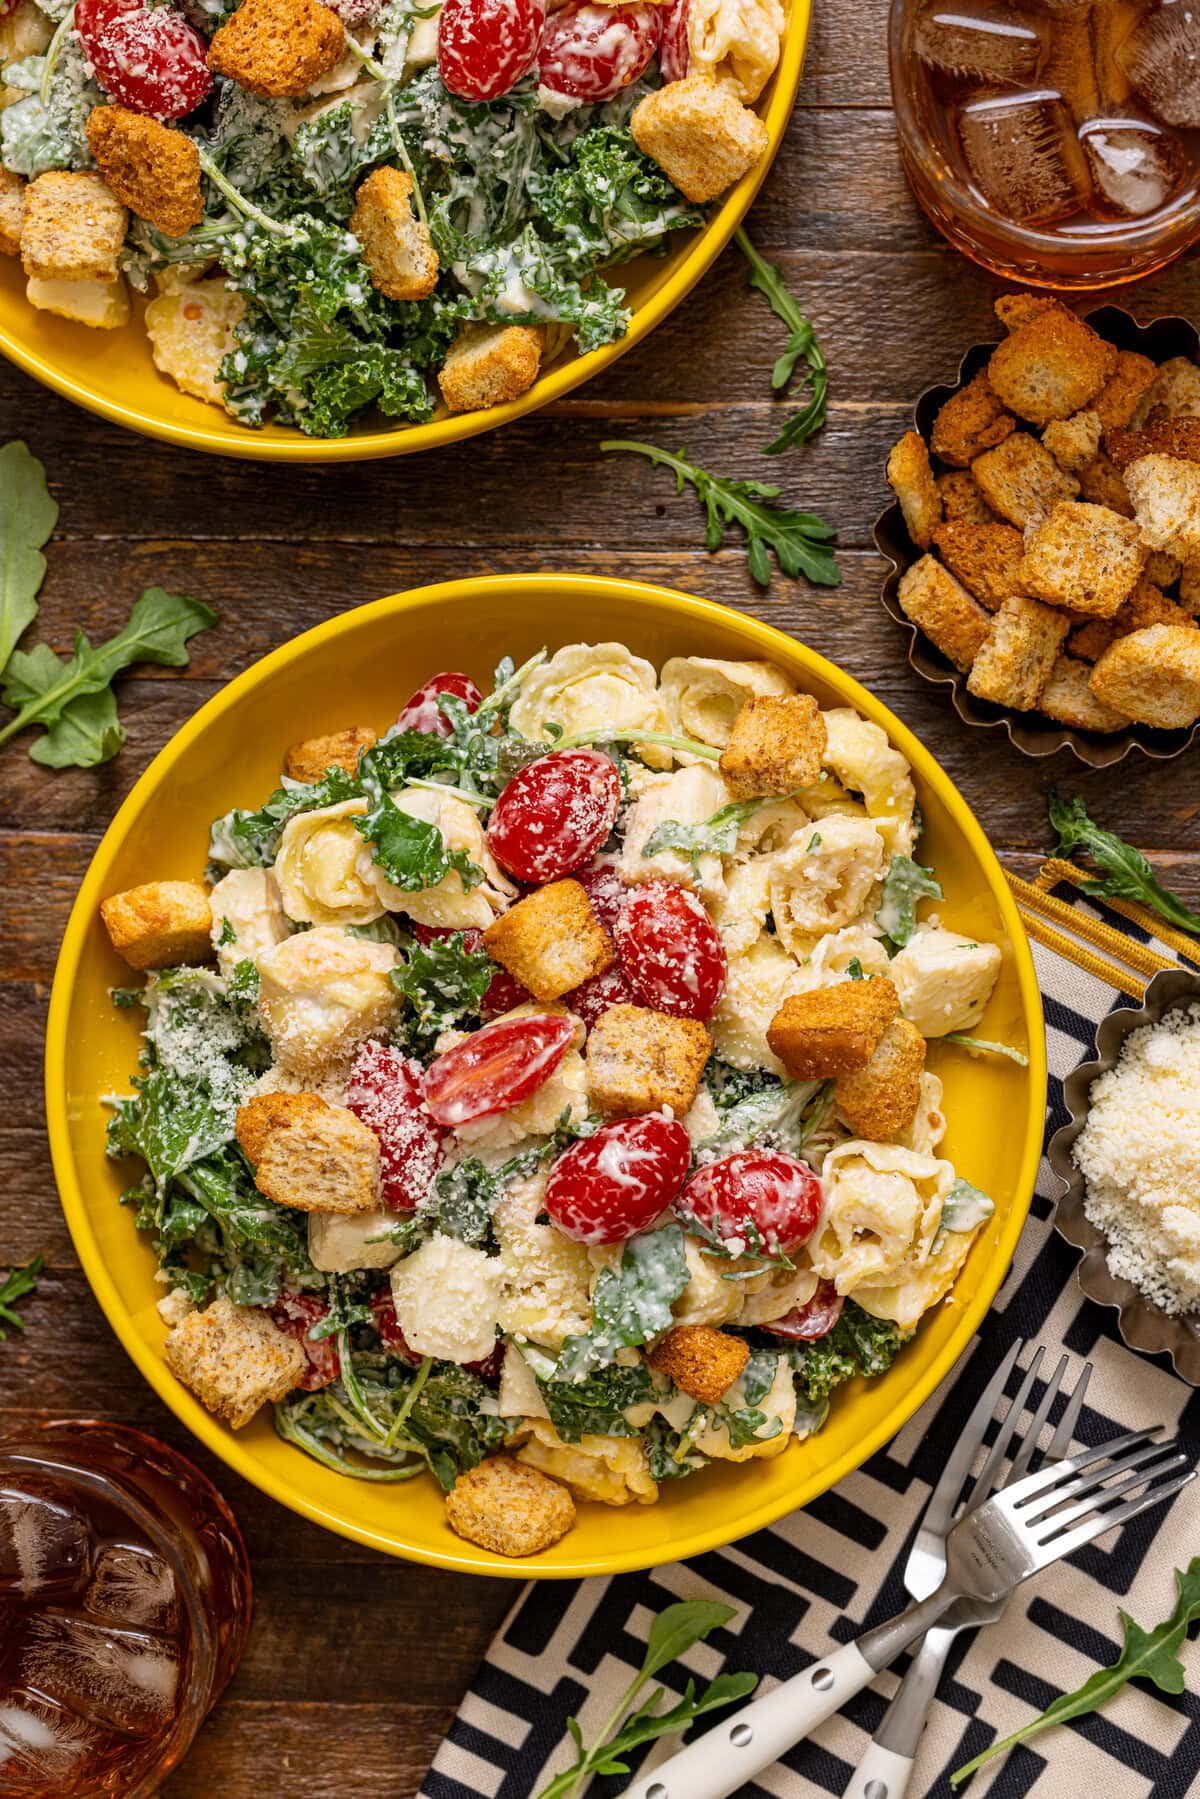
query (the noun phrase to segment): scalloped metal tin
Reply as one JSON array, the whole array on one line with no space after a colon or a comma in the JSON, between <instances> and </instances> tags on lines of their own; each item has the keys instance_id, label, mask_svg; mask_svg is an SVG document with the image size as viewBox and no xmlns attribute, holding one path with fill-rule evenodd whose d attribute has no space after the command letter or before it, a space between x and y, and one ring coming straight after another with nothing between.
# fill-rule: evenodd
<instances>
[{"instance_id":1,"label":"scalloped metal tin","mask_svg":"<svg viewBox=\"0 0 1200 1799\"><path fill-rule=\"evenodd\" d=\"M874 544L891 566L880 591L885 609L909 637L908 662L915 672L929 684L950 687L953 707L965 725L992 730L1002 728L1020 753L1041 759L1067 748L1083 763L1096 769L1111 766L1135 750L1153 759L1176 758L1197 739L1198 726L1171 732L1138 725L1119 733L1101 735L1067 727L1037 713L1018 714L974 697L968 690L966 677L942 656L903 612L898 599L899 579L921 554L908 536L899 505L893 502L881 512L873 527ZM1178 316L1161 317L1143 327L1122 309L1107 305L1084 315L1086 323L1119 348L1139 352L1160 363L1180 354L1195 358L1200 351L1200 334L1192 323ZM950 396L969 381L988 363L996 342L972 345L963 356L956 381L930 386L921 395L914 408L914 426L927 442L936 413Z\"/></svg>"},{"instance_id":2,"label":"scalloped metal tin","mask_svg":"<svg viewBox=\"0 0 1200 1799\"><path fill-rule=\"evenodd\" d=\"M1084 1253L1076 1269L1077 1282L1087 1298L1117 1309L1119 1333L1127 1346L1141 1353L1170 1355L1176 1373L1191 1386L1200 1386L1200 1314L1170 1316L1146 1298L1132 1282L1114 1276L1108 1268L1106 1239L1085 1213L1086 1183L1071 1154L1088 1116L1090 1091L1095 1079L1115 1067L1128 1036L1143 1025L1159 1022L1170 1009L1200 1001L1200 975L1183 969L1167 969L1156 975L1147 987L1142 1007L1124 1007L1105 1016L1097 1030L1097 1060L1079 1065L1064 1082L1064 1102L1071 1116L1052 1136L1046 1153L1052 1170L1066 1186L1056 1205L1054 1224L1060 1235Z\"/></svg>"}]
</instances>

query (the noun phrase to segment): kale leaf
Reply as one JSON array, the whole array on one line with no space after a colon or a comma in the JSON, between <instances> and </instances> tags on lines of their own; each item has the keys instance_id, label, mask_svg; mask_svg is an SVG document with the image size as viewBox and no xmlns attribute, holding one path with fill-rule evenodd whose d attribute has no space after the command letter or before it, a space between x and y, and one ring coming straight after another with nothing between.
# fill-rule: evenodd
<instances>
[{"instance_id":1,"label":"kale leaf","mask_svg":"<svg viewBox=\"0 0 1200 1799\"><path fill-rule=\"evenodd\" d=\"M638 1436L639 1430L625 1419L625 1409L651 1402L657 1396L653 1380L646 1364L640 1361L632 1368L617 1364L594 1371L578 1382L569 1384L555 1378L539 1379L538 1384L556 1431L564 1441L575 1443L585 1434L627 1437Z\"/></svg>"},{"instance_id":2,"label":"kale leaf","mask_svg":"<svg viewBox=\"0 0 1200 1799\"><path fill-rule=\"evenodd\" d=\"M391 974L392 985L408 1001L409 1009L400 1022L406 1045L418 1053L430 1051L435 1039L443 1032L478 1018L481 1002L498 970L484 949L469 949L464 933L458 931L448 938L434 939L424 945L414 941L401 964Z\"/></svg>"}]
</instances>

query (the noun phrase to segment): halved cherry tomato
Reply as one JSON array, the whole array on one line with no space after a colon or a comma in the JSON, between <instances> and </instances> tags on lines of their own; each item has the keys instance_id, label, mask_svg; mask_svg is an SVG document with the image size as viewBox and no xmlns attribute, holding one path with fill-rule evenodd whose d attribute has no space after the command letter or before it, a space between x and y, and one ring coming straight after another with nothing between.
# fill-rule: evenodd
<instances>
[{"instance_id":1,"label":"halved cherry tomato","mask_svg":"<svg viewBox=\"0 0 1200 1799\"><path fill-rule=\"evenodd\" d=\"M814 1295L805 1305L797 1307L783 1317L761 1327L766 1331L789 1340L808 1341L819 1339L832 1330L842 1312L844 1300L831 1281L821 1280Z\"/></svg>"},{"instance_id":2,"label":"halved cherry tomato","mask_svg":"<svg viewBox=\"0 0 1200 1799\"><path fill-rule=\"evenodd\" d=\"M563 1003L585 1023L590 1029L610 1007L621 1004L636 1004L635 996L619 965L615 965L589 979L563 997Z\"/></svg>"},{"instance_id":3,"label":"halved cherry tomato","mask_svg":"<svg viewBox=\"0 0 1200 1799\"><path fill-rule=\"evenodd\" d=\"M720 936L699 899L683 888L659 879L630 890L621 909L615 933L616 945L629 982L641 1004L669 1014L705 1020L711 1016L724 988L728 961Z\"/></svg>"},{"instance_id":4,"label":"halved cherry tomato","mask_svg":"<svg viewBox=\"0 0 1200 1799\"><path fill-rule=\"evenodd\" d=\"M572 871L572 877L583 886L600 922L611 935L615 932L616 923L626 891L613 862L600 862Z\"/></svg>"},{"instance_id":5,"label":"halved cherry tomato","mask_svg":"<svg viewBox=\"0 0 1200 1799\"><path fill-rule=\"evenodd\" d=\"M665 84L686 78L690 57L688 18L690 0L673 0L673 4L663 7L658 57L659 65Z\"/></svg>"},{"instance_id":6,"label":"halved cherry tomato","mask_svg":"<svg viewBox=\"0 0 1200 1799\"><path fill-rule=\"evenodd\" d=\"M611 832L621 798L620 777L613 759L594 749L579 748L548 754L527 765L507 783L493 808L486 832L489 848L500 865L520 882L542 885L563 878L590 860Z\"/></svg>"},{"instance_id":7,"label":"halved cherry tomato","mask_svg":"<svg viewBox=\"0 0 1200 1799\"><path fill-rule=\"evenodd\" d=\"M314 1341L309 1338L308 1332L327 1315L330 1309L328 1303L316 1295L285 1291L270 1309L270 1316L280 1329L300 1342L308 1361L307 1369L297 1382L297 1386L306 1391L316 1391L332 1383L340 1375L340 1358L336 1342L332 1337Z\"/></svg>"},{"instance_id":8,"label":"halved cherry tomato","mask_svg":"<svg viewBox=\"0 0 1200 1799\"><path fill-rule=\"evenodd\" d=\"M590 1137L576 1142L551 1168L543 1202L552 1221L567 1236L592 1245L622 1241L649 1227L668 1207L682 1186L690 1159L690 1140L682 1124L658 1114L646 1114L605 1124Z\"/></svg>"},{"instance_id":9,"label":"halved cherry tomato","mask_svg":"<svg viewBox=\"0 0 1200 1799\"><path fill-rule=\"evenodd\" d=\"M400 729L409 729L443 737L451 735L452 723L438 704L438 696L444 694L463 700L469 713L477 711L482 701L482 694L471 678L460 672L446 672L434 676L414 693L398 715L396 726Z\"/></svg>"},{"instance_id":10,"label":"halved cherry tomato","mask_svg":"<svg viewBox=\"0 0 1200 1799\"><path fill-rule=\"evenodd\" d=\"M483 1018L497 1017L530 1000L531 996L527 989L506 970L498 966L480 1005ZM435 939L444 940L459 934L464 938L464 949L469 953L477 953L484 948L482 930L470 926L457 933L452 927L429 926L413 922L413 933L419 943L426 945Z\"/></svg>"},{"instance_id":11,"label":"halved cherry tomato","mask_svg":"<svg viewBox=\"0 0 1200 1799\"><path fill-rule=\"evenodd\" d=\"M438 22L438 70L447 90L469 101L491 101L506 93L534 67L546 17L545 0L445 0Z\"/></svg>"},{"instance_id":12,"label":"halved cherry tomato","mask_svg":"<svg viewBox=\"0 0 1200 1799\"><path fill-rule=\"evenodd\" d=\"M588 102L609 99L637 80L651 63L660 38L660 9L657 5L641 3L610 5L594 0L574 0L551 15L542 37L537 63L542 84L553 93Z\"/></svg>"},{"instance_id":13,"label":"halved cherry tomato","mask_svg":"<svg viewBox=\"0 0 1200 1799\"><path fill-rule=\"evenodd\" d=\"M690 1216L722 1240L742 1239L751 1250L763 1245L772 1251L793 1249L807 1240L816 1228L823 1200L819 1179L805 1163L781 1152L747 1147L701 1166L686 1184L676 1209L685 1220Z\"/></svg>"},{"instance_id":14,"label":"halved cherry tomato","mask_svg":"<svg viewBox=\"0 0 1200 1799\"><path fill-rule=\"evenodd\" d=\"M74 23L98 83L112 99L131 110L163 120L176 120L195 110L207 96L214 80L207 66L206 42L182 14L167 4L148 8L133 0L77 0Z\"/></svg>"},{"instance_id":15,"label":"halved cherry tomato","mask_svg":"<svg viewBox=\"0 0 1200 1799\"><path fill-rule=\"evenodd\" d=\"M570 1019L559 1015L543 1014L496 1021L482 1027L437 1059L426 1069L423 1085L426 1106L439 1123L451 1127L510 1109L536 1091L554 1072L574 1038L575 1027Z\"/></svg>"},{"instance_id":16,"label":"halved cherry tomato","mask_svg":"<svg viewBox=\"0 0 1200 1799\"><path fill-rule=\"evenodd\" d=\"M400 1356L412 1366L419 1366L423 1358L414 1351L408 1343L398 1321L390 1283L386 1282L374 1293L369 1303L374 1325L386 1350Z\"/></svg>"},{"instance_id":17,"label":"halved cherry tomato","mask_svg":"<svg viewBox=\"0 0 1200 1799\"><path fill-rule=\"evenodd\" d=\"M371 1039L360 1048L347 1086L347 1107L376 1134L380 1143L383 1206L390 1211L410 1211L428 1195L442 1161L444 1132L424 1108L421 1064L402 1056L398 1051Z\"/></svg>"}]
</instances>

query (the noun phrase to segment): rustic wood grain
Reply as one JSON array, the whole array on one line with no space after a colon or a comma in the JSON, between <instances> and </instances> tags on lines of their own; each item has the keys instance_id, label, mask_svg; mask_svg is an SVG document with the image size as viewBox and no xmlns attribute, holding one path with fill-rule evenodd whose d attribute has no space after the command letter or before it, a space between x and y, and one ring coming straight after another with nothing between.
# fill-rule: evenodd
<instances>
[{"instance_id":1,"label":"rustic wood grain","mask_svg":"<svg viewBox=\"0 0 1200 1799\"><path fill-rule=\"evenodd\" d=\"M40 634L63 650L79 627L97 639L118 628L139 591L152 582L198 595L221 611L220 628L197 639L188 671L146 670L120 685L128 745L105 769L47 775L14 746L3 751L0 832L0 1268L44 1249L49 1271L26 1310L28 1332L0 1347L0 1431L87 1413L139 1423L192 1454L227 1492L248 1537L258 1591L250 1649L230 1691L165 1791L170 1799L257 1799L265 1784L280 1799L395 1799L414 1792L514 1588L389 1561L286 1513L196 1447L124 1356L90 1293L65 1230L48 1165L41 1098L41 1040L49 982L72 898L103 829L137 776L183 721L229 677L277 644L343 609L405 587L474 571L564 570L635 576L704 594L767 619L847 666L924 738L968 797L1007 864L1028 875L1050 845L1044 794L1054 783L1081 791L1100 816L1150 851L1179 891L1200 902L1200 755L1162 766L1137 757L1100 776L1061 756L1036 764L1018 756L1002 734L966 731L941 692L916 681L878 597L882 567L871 546L870 524L886 498L881 463L927 383L951 378L967 345L994 337L994 283L950 251L919 214L903 181L891 126L882 3L819 0L799 107L750 223L755 241L780 263L817 324L831 367L830 424L817 443L778 461L761 457L779 413L768 383L781 332L733 248L653 338L562 404L503 432L415 460L288 469L209 458L149 443L78 411L6 364L0 366L0 436L22 435L46 464L62 513L43 596ZM777 581L766 594L753 587L733 536L720 554L705 554L696 502L637 458L600 456L607 435L644 436L731 475L765 477L839 525L844 585L835 594ZM1189 262L1117 299L1143 320L1194 305L1196 261Z\"/></svg>"}]
</instances>

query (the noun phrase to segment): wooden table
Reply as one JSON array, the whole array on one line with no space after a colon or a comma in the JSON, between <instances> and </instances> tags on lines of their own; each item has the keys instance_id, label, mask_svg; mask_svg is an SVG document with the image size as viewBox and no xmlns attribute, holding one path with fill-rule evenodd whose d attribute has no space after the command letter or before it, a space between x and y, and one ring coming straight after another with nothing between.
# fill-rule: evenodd
<instances>
[{"instance_id":1,"label":"wooden table","mask_svg":"<svg viewBox=\"0 0 1200 1799\"><path fill-rule=\"evenodd\" d=\"M1001 735L967 731L941 694L915 679L878 598L881 566L870 546L870 524L883 500L882 463L924 385L953 374L961 348L992 333L992 282L948 250L915 209L900 169L889 111L882 0L821 0L795 120L750 222L755 241L778 261L817 325L832 371L830 424L815 445L766 465L757 450L775 434L768 378L781 330L760 299L745 291L742 258L733 249L658 334L577 397L505 431L426 458L304 469L219 461L161 447L89 417L0 363L0 437L23 436L45 463L62 510L43 593L40 635L66 649L77 626L98 638L116 629L142 587L154 582L204 598L221 611L221 627L196 639L188 671L148 670L122 686L129 741L117 760L96 771L52 774L34 767L16 745L4 751L0 814L0 1268L45 1249L49 1271L28 1310L28 1334L0 1347L0 1430L42 1418L94 1413L140 1424L196 1454L231 1500L249 1539L258 1597L249 1650L231 1689L167 1792L174 1799L256 1799L265 1784L280 1799L413 1794L512 1592L506 1583L460 1578L385 1559L320 1531L259 1495L197 1450L130 1365L89 1294L59 1212L46 1146L41 1099L41 1037L48 990L69 905L102 831L135 778L181 723L230 676L288 637L343 609L411 585L476 571L565 569L637 576L715 597L797 634L861 678L925 739L961 787L1008 865L1027 872L1049 845L1044 793L1055 782L1083 792L1098 817L1144 846L1185 896L1200 897L1200 753L1163 765L1133 755L1110 774L1088 775L1064 755L1038 764L1021 758ZM836 593L783 582L759 593L736 546L707 556L696 502L634 458L601 458L597 442L613 432L685 447L718 472L772 477L840 527L844 585ZM1196 308L1195 262L1132 292L1139 317Z\"/></svg>"}]
</instances>

